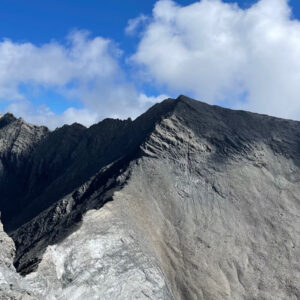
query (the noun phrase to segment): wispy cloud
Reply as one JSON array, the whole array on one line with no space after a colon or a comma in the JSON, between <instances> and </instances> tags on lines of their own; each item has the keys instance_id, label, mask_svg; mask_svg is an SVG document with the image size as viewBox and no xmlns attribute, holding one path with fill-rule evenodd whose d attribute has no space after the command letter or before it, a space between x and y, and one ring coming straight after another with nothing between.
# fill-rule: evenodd
<instances>
[{"instance_id":1,"label":"wispy cloud","mask_svg":"<svg viewBox=\"0 0 300 300\"><path fill-rule=\"evenodd\" d=\"M142 14L136 18L132 19L129 20L126 28L125 29L125 33L128 35L134 35L136 33L140 26L144 25L149 19L149 17L143 14Z\"/></svg>"}]
</instances>

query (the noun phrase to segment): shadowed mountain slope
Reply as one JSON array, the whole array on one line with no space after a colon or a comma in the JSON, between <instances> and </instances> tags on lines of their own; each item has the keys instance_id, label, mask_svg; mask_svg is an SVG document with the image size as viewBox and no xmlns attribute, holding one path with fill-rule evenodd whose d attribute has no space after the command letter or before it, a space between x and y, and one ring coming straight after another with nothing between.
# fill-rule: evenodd
<instances>
[{"instance_id":1,"label":"shadowed mountain slope","mask_svg":"<svg viewBox=\"0 0 300 300\"><path fill-rule=\"evenodd\" d=\"M28 293L35 299L131 299L135 297L141 299L300 299L299 245L300 241L300 122L212 106L181 96L175 100L168 99L150 109L134 121L105 120L89 128L76 124L65 126L52 132L43 127L29 125L7 114L0 119L1 167L0 190L5 196L0 202L4 225L9 231L16 245L15 266L26 277L13 277L18 287L10 293ZM12 269L2 268L0 263L0 273L11 274Z\"/></svg>"},{"instance_id":2,"label":"shadowed mountain slope","mask_svg":"<svg viewBox=\"0 0 300 300\"><path fill-rule=\"evenodd\" d=\"M125 121L111 119L107 119L88 128L76 123L70 126L66 125L51 132L46 127L39 127L27 124L21 119L15 119L11 114L7 114L0 119L0 139L3 144L0 150L1 168L3 173L1 177L0 190L1 195L5 195L0 201L0 207L5 228L10 231L21 225L82 184L103 167L134 150L145 137L157 119L168 110L168 105L173 105L170 100L162 105L152 107L150 115L143 115L134 122L129 119Z\"/></svg>"}]
</instances>

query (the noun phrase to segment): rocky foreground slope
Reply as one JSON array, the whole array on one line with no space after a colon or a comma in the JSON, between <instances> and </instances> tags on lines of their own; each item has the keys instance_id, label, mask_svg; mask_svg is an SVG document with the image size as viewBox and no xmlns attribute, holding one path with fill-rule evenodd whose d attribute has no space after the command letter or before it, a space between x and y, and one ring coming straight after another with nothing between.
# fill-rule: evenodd
<instances>
[{"instance_id":1,"label":"rocky foreground slope","mask_svg":"<svg viewBox=\"0 0 300 300\"><path fill-rule=\"evenodd\" d=\"M8 113L0 119L0 208L5 231L0 230L0 299L300 299L300 123L242 111L234 111L205 104L180 95L176 100L168 99L156 105L134 121L107 119L89 128L76 124L63 127L51 132L47 128L30 125Z\"/></svg>"}]
</instances>

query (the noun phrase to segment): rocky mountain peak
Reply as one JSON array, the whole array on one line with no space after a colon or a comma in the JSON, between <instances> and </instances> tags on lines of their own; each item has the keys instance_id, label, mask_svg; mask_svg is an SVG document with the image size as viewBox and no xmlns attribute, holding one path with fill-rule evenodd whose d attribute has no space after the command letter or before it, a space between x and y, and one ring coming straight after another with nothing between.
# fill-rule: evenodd
<instances>
[{"instance_id":1,"label":"rocky mountain peak","mask_svg":"<svg viewBox=\"0 0 300 300\"><path fill-rule=\"evenodd\" d=\"M24 277L20 277L10 263L9 271L2 268L0 254L0 272L7 275L6 288L12 279L15 287L9 288L9 293L23 293L37 299L220 299L300 299L299 247L300 181L300 122L276 118L243 111L236 111L206 104L181 95L176 99L167 99L157 104L133 121L106 119L88 128L77 124L62 127L52 131L16 120L0 127L0 209L5 229L13 240L16 248L14 266ZM12 241L2 232L9 248Z\"/></svg>"},{"instance_id":2,"label":"rocky mountain peak","mask_svg":"<svg viewBox=\"0 0 300 300\"><path fill-rule=\"evenodd\" d=\"M0 127L3 127L17 120L17 118L11 113L7 113L3 115L2 115L0 119Z\"/></svg>"}]
</instances>

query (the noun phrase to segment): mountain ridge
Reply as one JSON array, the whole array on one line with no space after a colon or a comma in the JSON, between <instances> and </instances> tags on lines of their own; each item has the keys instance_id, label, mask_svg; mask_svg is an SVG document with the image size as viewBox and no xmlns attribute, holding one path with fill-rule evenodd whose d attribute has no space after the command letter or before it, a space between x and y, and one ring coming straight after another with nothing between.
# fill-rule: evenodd
<instances>
[{"instance_id":1,"label":"mountain ridge","mask_svg":"<svg viewBox=\"0 0 300 300\"><path fill-rule=\"evenodd\" d=\"M117 282L133 297L135 289L140 299L275 299L297 299L300 295L300 273L297 267L299 256L299 220L300 202L297 196L300 191L299 160L300 138L300 122L287 120L241 111L234 111L196 101L184 96L175 99L168 99L154 106L134 121L119 121L107 120L86 129L78 125L58 129L49 143L45 143L32 169L38 178L29 177L33 187L39 184L40 170L48 172L49 181L45 181L46 189L35 190L44 194L49 190L57 196L45 206L40 206L38 211L9 232L16 245L15 267L25 276L26 284L38 298L62 295L63 299L80 297L125 299L116 287L110 292L109 286ZM83 269L90 273L86 279L79 274ZM39 282L39 288L32 287L31 279ZM58 186L64 186L63 193L57 194ZM99 283L91 284L93 276L99 279ZM134 275L130 283L122 274L130 278L131 271ZM38 197L32 203L36 208L36 202L46 198ZM86 257L89 261L82 261L79 255ZM21 212L28 214L29 207ZM57 176L67 176L66 181Z\"/></svg>"}]
</instances>

